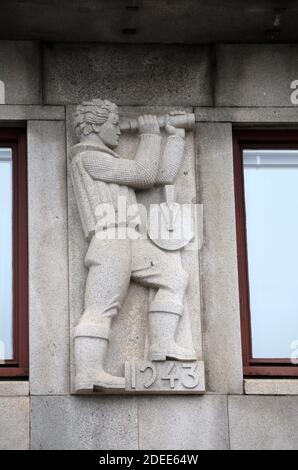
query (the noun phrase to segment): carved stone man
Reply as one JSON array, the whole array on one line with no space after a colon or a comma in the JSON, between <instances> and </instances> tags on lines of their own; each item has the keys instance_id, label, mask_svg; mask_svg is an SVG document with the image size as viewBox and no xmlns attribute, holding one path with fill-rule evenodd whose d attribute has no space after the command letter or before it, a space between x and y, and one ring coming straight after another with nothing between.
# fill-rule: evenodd
<instances>
[{"instance_id":1,"label":"carved stone man","mask_svg":"<svg viewBox=\"0 0 298 470\"><path fill-rule=\"evenodd\" d=\"M149 360L157 361L169 358L180 360L196 360L195 352L191 349L179 346L175 341L176 330L183 311L184 297L188 283L188 275L182 267L180 256L174 262L170 254L162 250L148 239L110 239L113 237L100 237L99 230L110 230L115 227L102 227L98 222L99 207L103 204L112 204L116 211L118 197L125 197L128 205L137 203L135 191L173 183L177 175L183 159L185 130L173 127L168 121L165 128L167 135L166 143L162 151L162 139L157 118L151 115L145 115L138 118L139 142L134 160L122 158L113 150L118 144L120 133L118 107L107 100L94 100L78 106L75 115L75 131L80 142L71 149L71 171L73 184L85 236L91 241L85 259L85 265L89 268L85 293L85 309L74 334L75 365L76 369L75 388L77 392L93 391L94 387L104 389L125 389L124 378L111 375L105 371L104 366L113 319L118 313L124 301L131 280L153 289L149 304Z\"/></svg>"}]
</instances>

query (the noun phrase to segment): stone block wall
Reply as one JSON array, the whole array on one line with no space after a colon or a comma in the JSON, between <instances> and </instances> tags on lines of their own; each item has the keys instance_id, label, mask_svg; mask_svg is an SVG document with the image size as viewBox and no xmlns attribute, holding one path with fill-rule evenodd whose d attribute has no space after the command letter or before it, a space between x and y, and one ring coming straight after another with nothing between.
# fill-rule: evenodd
<instances>
[{"instance_id":1,"label":"stone block wall","mask_svg":"<svg viewBox=\"0 0 298 470\"><path fill-rule=\"evenodd\" d=\"M0 449L217 449L272 448L297 449L298 404L297 381L273 387L271 382L244 385L242 369L232 157L232 130L235 126L280 127L298 127L298 111L290 99L292 81L298 79L297 45L235 45L201 46L70 44L1 41L0 46L0 77L5 89L4 103L0 105L0 124L26 122L28 133L30 327L30 382L0 381ZM74 226L67 169L67 142L70 137L67 117L71 106L82 100L97 97L110 98L123 107L131 107L136 112L144 106L187 107L196 114L195 158L196 202L204 205L204 244L200 254L200 279L197 284L203 343L203 358L205 362L207 391L204 396L112 396L79 397L71 395L70 380L70 364L71 360L69 334L73 297L71 293L72 285L82 285L82 277L75 278L73 263L80 263L72 249L79 227Z\"/></svg>"}]
</instances>

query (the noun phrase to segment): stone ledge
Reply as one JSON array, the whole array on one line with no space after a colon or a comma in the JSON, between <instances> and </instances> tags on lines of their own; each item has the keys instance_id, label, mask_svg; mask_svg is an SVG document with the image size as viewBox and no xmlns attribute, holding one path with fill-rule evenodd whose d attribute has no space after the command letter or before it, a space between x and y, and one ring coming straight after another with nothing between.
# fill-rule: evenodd
<instances>
[{"instance_id":1,"label":"stone ledge","mask_svg":"<svg viewBox=\"0 0 298 470\"><path fill-rule=\"evenodd\" d=\"M1 93L1 102L8 104L39 104L42 102L41 71L41 62L40 45L38 41L10 41L5 40L0 42L1 81L4 83L4 92Z\"/></svg>"},{"instance_id":2,"label":"stone ledge","mask_svg":"<svg viewBox=\"0 0 298 470\"><path fill-rule=\"evenodd\" d=\"M266 125L276 124L274 125L291 124L293 125L298 123L297 106L292 106L290 107L195 107L196 122L229 122L246 125L253 125L258 124Z\"/></svg>"},{"instance_id":3,"label":"stone ledge","mask_svg":"<svg viewBox=\"0 0 298 470\"><path fill-rule=\"evenodd\" d=\"M298 395L298 379L244 379L244 393L247 395Z\"/></svg>"},{"instance_id":4,"label":"stone ledge","mask_svg":"<svg viewBox=\"0 0 298 470\"><path fill-rule=\"evenodd\" d=\"M16 397L23 396L29 396L29 382L27 381L0 381L0 396L3 397L18 396Z\"/></svg>"},{"instance_id":5,"label":"stone ledge","mask_svg":"<svg viewBox=\"0 0 298 470\"><path fill-rule=\"evenodd\" d=\"M43 99L46 104L73 104L93 98L107 97L119 105L194 105L212 105L211 75L211 46L173 45L165 45L105 44L95 43L86 45L82 44L69 44L51 43L44 46L43 74L44 78Z\"/></svg>"},{"instance_id":6,"label":"stone ledge","mask_svg":"<svg viewBox=\"0 0 298 470\"><path fill-rule=\"evenodd\" d=\"M215 88L215 104L226 106L232 105L237 106L286 106L291 104L291 90L290 86L293 80L297 79L298 73L297 53L298 51L297 44L264 44L261 46L257 44L221 44L216 48L217 68Z\"/></svg>"}]
</instances>

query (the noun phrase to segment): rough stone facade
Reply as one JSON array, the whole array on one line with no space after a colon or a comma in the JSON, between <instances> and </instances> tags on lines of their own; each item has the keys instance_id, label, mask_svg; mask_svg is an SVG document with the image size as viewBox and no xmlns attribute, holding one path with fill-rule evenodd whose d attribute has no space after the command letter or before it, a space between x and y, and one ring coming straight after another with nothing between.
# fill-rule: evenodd
<instances>
[{"instance_id":1,"label":"rough stone facade","mask_svg":"<svg viewBox=\"0 0 298 470\"><path fill-rule=\"evenodd\" d=\"M1 41L0 46L0 80L5 84L5 104L0 104L0 124L26 121L28 133L30 330L30 383L0 381L0 449L219 449L268 448L298 449L296 431L298 424L298 381L243 381L240 329L232 154L232 126L285 127L298 127L298 111L291 103L291 81L298 79L297 46L289 45L150 46L79 44L41 44L37 42L21 42ZM68 125L72 106L83 99L109 98L137 114L148 105L158 113L159 107L185 107L196 114L195 166L191 167L190 179L196 180L196 202L204 205L204 243L200 255L200 273L195 273L192 297L195 309L201 314L202 340L202 356L206 370L206 393L201 396L100 396L88 397L71 395L71 359L69 333L73 312L78 310L78 294L83 288L85 274L73 269L73 264L79 265L82 246L77 244L80 228L74 206L67 169L67 148L72 139ZM136 293L136 303L142 304L143 294L141 290Z\"/></svg>"}]
</instances>

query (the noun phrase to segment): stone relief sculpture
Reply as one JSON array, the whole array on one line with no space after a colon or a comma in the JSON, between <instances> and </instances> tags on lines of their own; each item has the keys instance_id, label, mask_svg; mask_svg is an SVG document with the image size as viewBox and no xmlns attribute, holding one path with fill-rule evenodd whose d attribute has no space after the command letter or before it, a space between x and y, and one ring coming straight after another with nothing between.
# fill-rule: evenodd
<instances>
[{"instance_id":1,"label":"stone relief sculpture","mask_svg":"<svg viewBox=\"0 0 298 470\"><path fill-rule=\"evenodd\" d=\"M90 243L85 259L88 275L85 288L85 307L80 320L74 331L75 393L87 393L96 390L125 390L126 385L124 377L112 375L105 370L105 361L108 351L113 318L118 314L126 296L131 280L149 288L148 330L149 348L147 363L141 367L151 369L154 377L155 365L169 360L182 361L184 367L189 369L189 378L194 377L197 358L192 342L186 345L176 344L176 331L182 315L188 315L185 299L189 275L183 268L179 251L189 242L189 238L165 239L161 236L154 239L149 228L149 237L140 237L140 223L130 227L130 236L120 237L115 236L115 231L128 228L129 218L119 218L119 199L125 200L127 207L137 208L136 191L161 186L165 187L165 204L172 210L166 211L165 230L175 231L175 221L171 214L179 213L179 206L174 199L174 183L183 160L185 129L193 127L193 115L186 114L170 115L157 118L153 115L139 116L137 120L122 123L121 130L140 133L138 147L134 159L122 158L115 152L121 134L118 107L110 101L100 99L81 103L76 109L74 116L75 133L79 142L71 148L70 155L72 181L84 234ZM108 207L113 208L114 218L107 217ZM161 126L167 136L162 145ZM132 220L138 220L138 212L134 210ZM131 378L131 368L125 374ZM133 377L130 390L135 388ZM189 388L186 380L184 388Z\"/></svg>"}]
</instances>

